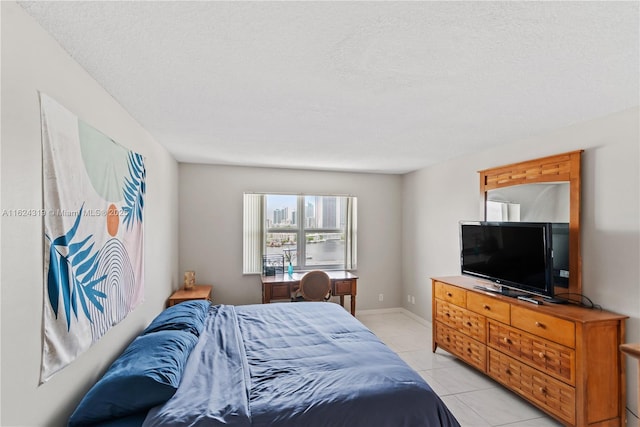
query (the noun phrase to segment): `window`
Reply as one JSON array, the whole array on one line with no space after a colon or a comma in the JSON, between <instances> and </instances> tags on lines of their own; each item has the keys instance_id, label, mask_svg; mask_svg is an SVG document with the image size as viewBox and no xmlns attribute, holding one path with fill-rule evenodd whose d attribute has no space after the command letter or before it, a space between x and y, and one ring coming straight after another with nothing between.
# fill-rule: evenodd
<instances>
[{"instance_id":1,"label":"window","mask_svg":"<svg viewBox=\"0 0 640 427\"><path fill-rule=\"evenodd\" d=\"M266 194L244 193L244 245L243 274L260 273L262 269L262 255L284 255L286 265L291 262L295 270L305 270L318 268L327 269L356 269L356 198L347 196Z\"/></svg>"},{"instance_id":2,"label":"window","mask_svg":"<svg viewBox=\"0 0 640 427\"><path fill-rule=\"evenodd\" d=\"M520 222L520 204L507 202L491 201L486 201L486 221L503 221Z\"/></svg>"}]
</instances>

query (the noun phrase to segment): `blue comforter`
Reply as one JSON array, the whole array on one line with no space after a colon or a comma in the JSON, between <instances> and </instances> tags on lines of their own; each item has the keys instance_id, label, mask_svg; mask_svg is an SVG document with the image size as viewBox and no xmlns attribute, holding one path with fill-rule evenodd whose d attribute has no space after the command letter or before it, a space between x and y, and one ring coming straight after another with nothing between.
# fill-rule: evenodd
<instances>
[{"instance_id":1,"label":"blue comforter","mask_svg":"<svg viewBox=\"0 0 640 427\"><path fill-rule=\"evenodd\" d=\"M212 308L199 341L188 360L182 380L176 394L165 404L150 410L144 426L306 426L459 426L456 420L424 380L359 322L338 305L330 303L305 303L240 306L217 306Z\"/></svg>"}]
</instances>

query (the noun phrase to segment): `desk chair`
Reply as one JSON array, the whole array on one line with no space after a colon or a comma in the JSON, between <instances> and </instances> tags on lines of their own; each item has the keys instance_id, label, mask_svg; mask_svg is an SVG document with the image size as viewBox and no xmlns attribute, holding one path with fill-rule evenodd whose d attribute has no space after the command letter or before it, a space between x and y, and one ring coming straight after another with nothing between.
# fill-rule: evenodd
<instances>
[{"instance_id":1,"label":"desk chair","mask_svg":"<svg viewBox=\"0 0 640 427\"><path fill-rule=\"evenodd\" d=\"M300 280L299 290L297 295L292 298L292 301L328 301L331 295L331 280L327 273L319 270L315 270L306 273Z\"/></svg>"}]
</instances>

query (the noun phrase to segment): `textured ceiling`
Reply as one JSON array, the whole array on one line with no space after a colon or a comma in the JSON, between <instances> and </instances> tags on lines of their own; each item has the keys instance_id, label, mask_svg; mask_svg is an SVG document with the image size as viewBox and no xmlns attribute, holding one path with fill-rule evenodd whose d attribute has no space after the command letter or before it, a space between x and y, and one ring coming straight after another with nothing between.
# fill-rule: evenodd
<instances>
[{"instance_id":1,"label":"textured ceiling","mask_svg":"<svg viewBox=\"0 0 640 427\"><path fill-rule=\"evenodd\" d=\"M146 2L91 2L19 2L130 114L178 159L184 162L394 173L402 173L488 147L513 143L530 136L639 105L639 2Z\"/></svg>"}]
</instances>

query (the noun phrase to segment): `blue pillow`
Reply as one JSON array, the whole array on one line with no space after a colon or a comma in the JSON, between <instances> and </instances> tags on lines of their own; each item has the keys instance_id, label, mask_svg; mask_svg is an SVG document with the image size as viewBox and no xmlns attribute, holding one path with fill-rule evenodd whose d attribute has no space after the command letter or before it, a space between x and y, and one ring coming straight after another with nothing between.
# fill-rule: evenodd
<instances>
[{"instance_id":1,"label":"blue pillow","mask_svg":"<svg viewBox=\"0 0 640 427\"><path fill-rule=\"evenodd\" d=\"M118 417L122 417L144 411L169 400L178 388L185 365L191 351L199 339L195 335L181 331L160 331L155 333L137 337L109 368L105 374L88 392L70 417L69 426L77 426L90 424Z\"/></svg>"},{"instance_id":2,"label":"blue pillow","mask_svg":"<svg viewBox=\"0 0 640 427\"><path fill-rule=\"evenodd\" d=\"M180 330L189 331L198 337L203 328L208 311L211 306L210 302L205 300L194 300L183 302L170 307L160 313L142 333L142 335L163 330Z\"/></svg>"}]
</instances>

